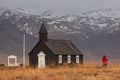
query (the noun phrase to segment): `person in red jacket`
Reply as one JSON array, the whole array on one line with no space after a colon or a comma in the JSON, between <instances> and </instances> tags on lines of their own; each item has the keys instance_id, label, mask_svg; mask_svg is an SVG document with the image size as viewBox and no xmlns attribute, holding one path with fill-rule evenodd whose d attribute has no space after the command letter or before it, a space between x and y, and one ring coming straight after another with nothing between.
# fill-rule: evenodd
<instances>
[{"instance_id":1,"label":"person in red jacket","mask_svg":"<svg viewBox=\"0 0 120 80\"><path fill-rule=\"evenodd\" d=\"M108 60L106 56L104 56L102 57L103 67L107 67L108 64Z\"/></svg>"}]
</instances>

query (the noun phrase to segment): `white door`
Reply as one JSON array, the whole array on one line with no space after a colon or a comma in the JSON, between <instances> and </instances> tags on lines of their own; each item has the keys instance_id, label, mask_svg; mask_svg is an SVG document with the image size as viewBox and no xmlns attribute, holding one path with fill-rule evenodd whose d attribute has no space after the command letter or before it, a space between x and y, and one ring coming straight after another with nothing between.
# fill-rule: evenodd
<instances>
[{"instance_id":1,"label":"white door","mask_svg":"<svg viewBox=\"0 0 120 80\"><path fill-rule=\"evenodd\" d=\"M45 68L45 54L41 51L38 55L38 68Z\"/></svg>"}]
</instances>

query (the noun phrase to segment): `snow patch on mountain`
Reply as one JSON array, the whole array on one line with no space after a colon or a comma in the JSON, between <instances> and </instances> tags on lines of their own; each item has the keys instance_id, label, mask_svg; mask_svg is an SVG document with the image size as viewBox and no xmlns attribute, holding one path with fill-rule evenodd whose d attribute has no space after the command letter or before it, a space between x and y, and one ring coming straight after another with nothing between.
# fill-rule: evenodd
<instances>
[{"instance_id":1,"label":"snow patch on mountain","mask_svg":"<svg viewBox=\"0 0 120 80\"><path fill-rule=\"evenodd\" d=\"M106 24L96 24L99 25L99 28L102 29L106 27L108 25Z\"/></svg>"},{"instance_id":2,"label":"snow patch on mountain","mask_svg":"<svg viewBox=\"0 0 120 80\"><path fill-rule=\"evenodd\" d=\"M6 8L2 7L0 9L0 15L1 15L5 12Z\"/></svg>"},{"instance_id":3,"label":"snow patch on mountain","mask_svg":"<svg viewBox=\"0 0 120 80\"><path fill-rule=\"evenodd\" d=\"M120 14L118 13L120 13L120 9L119 8L117 9L113 9L109 8L111 9L100 9L87 12L82 14L83 16L92 17L96 18L97 19L101 17L107 17L120 18Z\"/></svg>"},{"instance_id":4,"label":"snow patch on mountain","mask_svg":"<svg viewBox=\"0 0 120 80\"><path fill-rule=\"evenodd\" d=\"M18 9L16 10L19 14L20 13L28 14L29 16L30 12L26 11L23 9Z\"/></svg>"}]
</instances>

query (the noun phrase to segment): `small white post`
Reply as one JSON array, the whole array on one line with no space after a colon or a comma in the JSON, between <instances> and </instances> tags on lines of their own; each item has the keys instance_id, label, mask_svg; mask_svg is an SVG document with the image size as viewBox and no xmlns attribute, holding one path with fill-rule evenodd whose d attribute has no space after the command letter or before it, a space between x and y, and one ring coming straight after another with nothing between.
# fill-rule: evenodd
<instances>
[{"instance_id":1,"label":"small white post","mask_svg":"<svg viewBox=\"0 0 120 80\"><path fill-rule=\"evenodd\" d=\"M25 48L26 44L25 46L25 40L26 28L25 29L26 26L24 24L24 28L23 37L23 68L25 68Z\"/></svg>"},{"instance_id":2,"label":"small white post","mask_svg":"<svg viewBox=\"0 0 120 80\"><path fill-rule=\"evenodd\" d=\"M25 66L25 33L23 33L23 69Z\"/></svg>"},{"instance_id":3,"label":"small white post","mask_svg":"<svg viewBox=\"0 0 120 80\"><path fill-rule=\"evenodd\" d=\"M8 67L9 65L9 56L8 58Z\"/></svg>"},{"instance_id":4,"label":"small white post","mask_svg":"<svg viewBox=\"0 0 120 80\"><path fill-rule=\"evenodd\" d=\"M17 57L15 57L15 66L17 66Z\"/></svg>"}]
</instances>

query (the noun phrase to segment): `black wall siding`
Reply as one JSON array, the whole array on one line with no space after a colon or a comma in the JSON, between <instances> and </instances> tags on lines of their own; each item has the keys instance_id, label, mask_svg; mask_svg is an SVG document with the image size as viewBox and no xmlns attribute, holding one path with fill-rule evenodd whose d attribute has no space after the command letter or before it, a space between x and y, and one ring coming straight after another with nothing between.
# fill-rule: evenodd
<instances>
[{"instance_id":1,"label":"black wall siding","mask_svg":"<svg viewBox=\"0 0 120 80\"><path fill-rule=\"evenodd\" d=\"M76 63L76 55L71 55L71 62L72 64Z\"/></svg>"},{"instance_id":2,"label":"black wall siding","mask_svg":"<svg viewBox=\"0 0 120 80\"><path fill-rule=\"evenodd\" d=\"M82 64L83 64L83 55L79 55L79 63Z\"/></svg>"},{"instance_id":3,"label":"black wall siding","mask_svg":"<svg viewBox=\"0 0 120 80\"><path fill-rule=\"evenodd\" d=\"M38 62L38 57L34 55L29 57L30 62L30 66L34 67L37 66Z\"/></svg>"},{"instance_id":4,"label":"black wall siding","mask_svg":"<svg viewBox=\"0 0 120 80\"><path fill-rule=\"evenodd\" d=\"M51 50L50 50L44 43L42 47L44 47L43 50L43 52L47 55L45 57L46 65L55 65L56 61L55 63L55 56Z\"/></svg>"},{"instance_id":5,"label":"black wall siding","mask_svg":"<svg viewBox=\"0 0 120 80\"><path fill-rule=\"evenodd\" d=\"M67 55L63 55L62 59L63 57L63 64L64 64L68 63L67 59Z\"/></svg>"},{"instance_id":6,"label":"black wall siding","mask_svg":"<svg viewBox=\"0 0 120 80\"><path fill-rule=\"evenodd\" d=\"M50 65L54 66L52 65L59 65L68 64L68 56L69 55L62 55L62 64L59 64L58 61L58 56L60 55L55 55L47 46L44 42L45 41L41 41L40 43L39 41L39 45L38 43L36 48L32 48L34 49L30 52L35 54L29 54L30 67L31 66L37 66L38 64L38 56L37 56L40 51L43 51L44 52L46 56L45 57L45 64L50 66ZM71 63L69 63L69 64L73 64L76 63L76 55L71 55ZM83 55L79 55L79 63L82 64L83 64Z\"/></svg>"}]
</instances>

